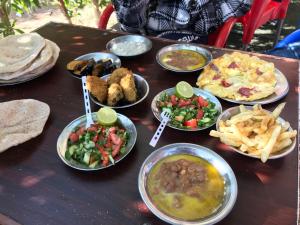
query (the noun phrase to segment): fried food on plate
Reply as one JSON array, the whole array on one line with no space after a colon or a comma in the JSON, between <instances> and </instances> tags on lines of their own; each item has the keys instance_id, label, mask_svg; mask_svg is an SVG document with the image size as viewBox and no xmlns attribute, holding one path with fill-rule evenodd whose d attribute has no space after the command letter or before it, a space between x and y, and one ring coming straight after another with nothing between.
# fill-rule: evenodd
<instances>
[{"instance_id":1,"label":"fried food on plate","mask_svg":"<svg viewBox=\"0 0 300 225\"><path fill-rule=\"evenodd\" d=\"M213 60L210 65L205 68L202 74L198 77L197 85L201 88L208 91L221 98L228 98L238 100L251 101L264 98L274 93L277 80L276 80L274 64L263 60L257 57L237 52L233 52L232 54L225 54L222 56Z\"/></svg>"},{"instance_id":2,"label":"fried food on plate","mask_svg":"<svg viewBox=\"0 0 300 225\"><path fill-rule=\"evenodd\" d=\"M241 151L250 155L259 156L263 163L267 161L270 155L277 153L293 143L292 139L296 137L297 131L292 129L287 121L281 122L277 120L285 105L285 103L280 103L273 112L266 111L259 105L255 105L252 110L246 109L242 104L240 107L240 113L236 114L226 121L220 120L219 125L219 131L211 130L210 135L211 136L220 138L221 142L237 148Z\"/></svg>"},{"instance_id":3,"label":"fried food on plate","mask_svg":"<svg viewBox=\"0 0 300 225\"><path fill-rule=\"evenodd\" d=\"M135 102L137 99L137 92L134 80L134 77L132 73L130 74L128 74L122 78L120 82L120 86L121 86L126 100L130 102Z\"/></svg>"},{"instance_id":4,"label":"fried food on plate","mask_svg":"<svg viewBox=\"0 0 300 225\"><path fill-rule=\"evenodd\" d=\"M118 102L119 101L123 98L124 98L124 95L122 89L120 85L116 83L114 83L110 85L108 89L108 93L107 104L110 106L115 106Z\"/></svg>"},{"instance_id":5,"label":"fried food on plate","mask_svg":"<svg viewBox=\"0 0 300 225\"><path fill-rule=\"evenodd\" d=\"M119 84L121 79L128 74L132 74L132 72L126 68L120 67L122 68L115 69L112 73L110 77L108 79L108 84L110 85L114 83L115 83Z\"/></svg>"},{"instance_id":6,"label":"fried food on plate","mask_svg":"<svg viewBox=\"0 0 300 225\"><path fill-rule=\"evenodd\" d=\"M107 98L108 86L106 81L99 78L100 77L92 76L87 76L87 88L91 93L91 94L97 98L99 102L103 103Z\"/></svg>"}]
</instances>

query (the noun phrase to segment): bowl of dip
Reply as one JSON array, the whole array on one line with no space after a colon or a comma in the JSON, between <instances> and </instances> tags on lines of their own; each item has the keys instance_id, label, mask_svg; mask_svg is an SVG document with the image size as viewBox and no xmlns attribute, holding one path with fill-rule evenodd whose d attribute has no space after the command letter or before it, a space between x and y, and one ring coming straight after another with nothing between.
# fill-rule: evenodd
<instances>
[{"instance_id":1,"label":"bowl of dip","mask_svg":"<svg viewBox=\"0 0 300 225\"><path fill-rule=\"evenodd\" d=\"M156 56L157 62L164 68L171 71L178 72L194 72L202 69L209 64L212 60L212 56L211 52L206 49L196 45L190 44L173 44L160 49Z\"/></svg>"},{"instance_id":2,"label":"bowl of dip","mask_svg":"<svg viewBox=\"0 0 300 225\"><path fill-rule=\"evenodd\" d=\"M137 56L145 53L149 51L152 47L152 42L147 38L143 36L139 35L125 35L113 39L108 42L106 46L107 50L114 54L118 56L124 57L128 57Z\"/></svg>"}]
</instances>

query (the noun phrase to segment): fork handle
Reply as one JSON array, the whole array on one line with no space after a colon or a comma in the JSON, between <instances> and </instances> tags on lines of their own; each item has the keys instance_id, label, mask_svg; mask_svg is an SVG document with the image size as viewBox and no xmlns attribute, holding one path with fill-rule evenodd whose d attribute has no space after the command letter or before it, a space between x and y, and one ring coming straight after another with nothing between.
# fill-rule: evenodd
<instances>
[{"instance_id":1,"label":"fork handle","mask_svg":"<svg viewBox=\"0 0 300 225\"><path fill-rule=\"evenodd\" d=\"M86 122L86 128L90 127L91 124L93 124L92 116L91 115L91 110L89 96L86 85L86 76L83 76L82 79L82 84L84 99L85 108L87 121Z\"/></svg>"},{"instance_id":2,"label":"fork handle","mask_svg":"<svg viewBox=\"0 0 300 225\"><path fill-rule=\"evenodd\" d=\"M153 147L155 147L163 131L169 120L169 118L166 118L162 119L160 124L151 140L149 144Z\"/></svg>"}]
</instances>

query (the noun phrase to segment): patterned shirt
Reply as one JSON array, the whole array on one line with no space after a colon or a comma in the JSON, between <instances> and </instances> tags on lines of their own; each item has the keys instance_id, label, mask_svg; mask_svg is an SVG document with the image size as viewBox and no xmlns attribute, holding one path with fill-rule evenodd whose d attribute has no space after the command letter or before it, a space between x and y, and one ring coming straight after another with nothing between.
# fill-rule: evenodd
<instances>
[{"instance_id":1,"label":"patterned shirt","mask_svg":"<svg viewBox=\"0 0 300 225\"><path fill-rule=\"evenodd\" d=\"M202 36L212 32L229 18L242 16L248 11L252 3L252 0L112 0L122 30L132 33L139 33L162 37L174 34L190 34L190 40L186 41L193 41L193 36Z\"/></svg>"}]
</instances>

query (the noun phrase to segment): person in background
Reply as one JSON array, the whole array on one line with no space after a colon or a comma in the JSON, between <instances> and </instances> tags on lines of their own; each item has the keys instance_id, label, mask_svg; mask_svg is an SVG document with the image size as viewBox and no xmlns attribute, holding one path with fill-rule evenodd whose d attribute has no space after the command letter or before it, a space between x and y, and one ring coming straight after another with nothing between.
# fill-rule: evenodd
<instances>
[{"instance_id":1,"label":"person in background","mask_svg":"<svg viewBox=\"0 0 300 225\"><path fill-rule=\"evenodd\" d=\"M215 31L220 26L228 19L231 17L238 17L244 15L250 8L252 0L111 0L115 8L117 17L120 24L121 30L131 33L143 34L165 38L187 42L206 43L208 34Z\"/></svg>"}]
</instances>

